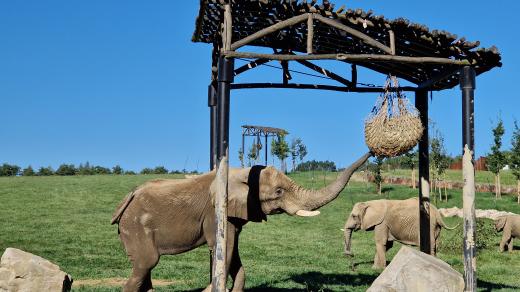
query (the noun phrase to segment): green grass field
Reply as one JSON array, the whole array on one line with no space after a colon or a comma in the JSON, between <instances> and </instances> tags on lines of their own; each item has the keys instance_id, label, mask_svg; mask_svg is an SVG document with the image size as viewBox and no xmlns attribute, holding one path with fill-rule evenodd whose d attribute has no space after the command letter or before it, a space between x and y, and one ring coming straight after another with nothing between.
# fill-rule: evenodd
<instances>
[{"instance_id":1,"label":"green grass field","mask_svg":"<svg viewBox=\"0 0 520 292\"><path fill-rule=\"evenodd\" d=\"M130 264L119 241L117 227L109 224L112 212L121 199L135 186L152 178L173 176L140 175L132 176L19 177L0 179L0 252L7 247L14 247L39 255L56 263L78 281L94 279L125 278L130 274ZM299 218L282 215L269 216L266 223L251 223L245 226L241 236L241 255L246 271L246 288L251 291L365 291L380 272L371 268L375 251L372 232L354 232L352 250L356 256L352 259L343 257L342 228L352 206L355 202L381 198L374 193L374 186L361 183L352 183L337 200L323 208L320 216L309 218ZM511 291L520 289L520 243L516 243L513 254L498 253L500 235L493 232L491 220L481 220L478 227L478 284L482 291ZM209 257L206 246L196 250L176 256L163 256L159 264L153 271L153 278L174 281L174 285L157 287L157 291L198 291L208 284ZM462 231L460 226L456 231L443 230L439 257L462 273ZM493 208L520 213L520 209L513 196L505 196L496 202L492 193L477 194L477 208ZM296 181L308 187L320 187L335 177L335 173L325 175L321 174L299 173L293 176ZM417 195L415 191L402 186L385 186L385 196L394 199L402 199ZM120 291L120 287L73 285L73 291ZM439 206L461 206L461 191L449 191L450 201ZM388 254L389 261L401 246L397 243ZM446 218L447 224L454 225L462 221L457 218Z\"/></svg>"},{"instance_id":2,"label":"green grass field","mask_svg":"<svg viewBox=\"0 0 520 292\"><path fill-rule=\"evenodd\" d=\"M494 174L489 171L477 171L475 174L475 181L478 183L494 184ZM516 179L510 170L504 170L500 172L501 180L502 185L516 186ZM411 170L407 169L396 169L394 170L383 170L383 175L387 175L396 177L400 177L411 178ZM446 180L450 181L461 182L462 180L462 170L446 170ZM415 170L416 174L417 176L417 170Z\"/></svg>"}]
</instances>

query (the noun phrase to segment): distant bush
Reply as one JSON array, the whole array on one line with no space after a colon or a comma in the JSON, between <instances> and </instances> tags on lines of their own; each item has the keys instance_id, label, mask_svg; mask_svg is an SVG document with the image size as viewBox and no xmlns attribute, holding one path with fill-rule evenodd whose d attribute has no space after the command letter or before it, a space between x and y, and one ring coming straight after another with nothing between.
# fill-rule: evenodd
<instances>
[{"instance_id":1,"label":"distant bush","mask_svg":"<svg viewBox=\"0 0 520 292\"><path fill-rule=\"evenodd\" d=\"M92 175L94 174L94 170L93 169L90 165L88 161L84 164L80 164L78 168L77 174L82 175Z\"/></svg>"},{"instance_id":2,"label":"distant bush","mask_svg":"<svg viewBox=\"0 0 520 292\"><path fill-rule=\"evenodd\" d=\"M61 164L58 168L55 173L56 175L65 176L69 176L76 175L76 174L78 171L73 164Z\"/></svg>"},{"instance_id":3,"label":"distant bush","mask_svg":"<svg viewBox=\"0 0 520 292\"><path fill-rule=\"evenodd\" d=\"M1 166L0 167L0 176L15 176L19 174L21 168L20 167L16 165L12 165L5 163Z\"/></svg>"},{"instance_id":4,"label":"distant bush","mask_svg":"<svg viewBox=\"0 0 520 292\"><path fill-rule=\"evenodd\" d=\"M299 164L296 169L298 171L304 171L321 170L336 171L336 166L334 162L330 161L319 161L314 160L310 161L307 161Z\"/></svg>"},{"instance_id":5,"label":"distant bush","mask_svg":"<svg viewBox=\"0 0 520 292\"><path fill-rule=\"evenodd\" d=\"M54 169L53 171L52 167L48 166L49 167L40 167L37 173L38 176L50 176L54 175Z\"/></svg>"},{"instance_id":6,"label":"distant bush","mask_svg":"<svg viewBox=\"0 0 520 292\"><path fill-rule=\"evenodd\" d=\"M124 174L127 175L136 175L136 173L135 172L130 170L131 171L125 171Z\"/></svg>"}]
</instances>

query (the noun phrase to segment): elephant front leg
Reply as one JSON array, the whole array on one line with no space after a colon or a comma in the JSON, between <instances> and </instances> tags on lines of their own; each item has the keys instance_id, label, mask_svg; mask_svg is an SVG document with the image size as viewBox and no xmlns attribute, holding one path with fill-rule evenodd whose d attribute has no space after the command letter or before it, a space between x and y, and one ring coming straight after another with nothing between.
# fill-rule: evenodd
<instances>
[{"instance_id":1,"label":"elephant front leg","mask_svg":"<svg viewBox=\"0 0 520 292\"><path fill-rule=\"evenodd\" d=\"M513 252L514 245L513 244L513 238L511 238L508 244L508 250L509 252Z\"/></svg>"},{"instance_id":2,"label":"elephant front leg","mask_svg":"<svg viewBox=\"0 0 520 292\"><path fill-rule=\"evenodd\" d=\"M376 253L375 255L373 268L378 269L387 267L386 266L386 252L388 240L388 230L385 226L379 225L374 228L375 234Z\"/></svg>"},{"instance_id":3,"label":"elephant front leg","mask_svg":"<svg viewBox=\"0 0 520 292\"><path fill-rule=\"evenodd\" d=\"M499 250L500 252L504 252L505 250L506 245L508 245L511 240L510 232L507 232L504 228L504 233L502 239L500 243Z\"/></svg>"}]
</instances>

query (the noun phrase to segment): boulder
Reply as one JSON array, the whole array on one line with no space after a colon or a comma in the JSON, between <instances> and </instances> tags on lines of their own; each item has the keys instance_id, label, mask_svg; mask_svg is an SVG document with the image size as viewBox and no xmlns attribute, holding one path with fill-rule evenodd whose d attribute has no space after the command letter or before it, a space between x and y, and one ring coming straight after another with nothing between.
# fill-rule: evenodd
<instances>
[{"instance_id":1,"label":"boulder","mask_svg":"<svg viewBox=\"0 0 520 292\"><path fill-rule=\"evenodd\" d=\"M391 262L375 281L371 285L367 292L393 291L447 291L464 291L464 281L462 275L447 264L441 260L435 257L421 252L407 246L403 246L395 256Z\"/></svg>"},{"instance_id":2,"label":"boulder","mask_svg":"<svg viewBox=\"0 0 520 292\"><path fill-rule=\"evenodd\" d=\"M36 291L55 292L70 291L72 283L72 279L70 275L60 270L58 266L43 258L14 248L7 248L1 258L0 263L0 292L29 292Z\"/></svg>"}]
</instances>

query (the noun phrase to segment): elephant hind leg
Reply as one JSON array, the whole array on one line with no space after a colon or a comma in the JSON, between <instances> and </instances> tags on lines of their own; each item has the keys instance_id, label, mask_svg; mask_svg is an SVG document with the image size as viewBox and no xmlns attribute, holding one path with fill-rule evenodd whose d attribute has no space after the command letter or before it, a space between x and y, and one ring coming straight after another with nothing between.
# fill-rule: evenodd
<instances>
[{"instance_id":1,"label":"elephant hind leg","mask_svg":"<svg viewBox=\"0 0 520 292\"><path fill-rule=\"evenodd\" d=\"M143 234L141 241L137 242L132 242L127 246L125 246L128 255L132 263L132 274L123 287L123 292L144 292L152 290L151 271L157 264L159 260L159 254L157 249L153 243L151 237Z\"/></svg>"}]
</instances>

